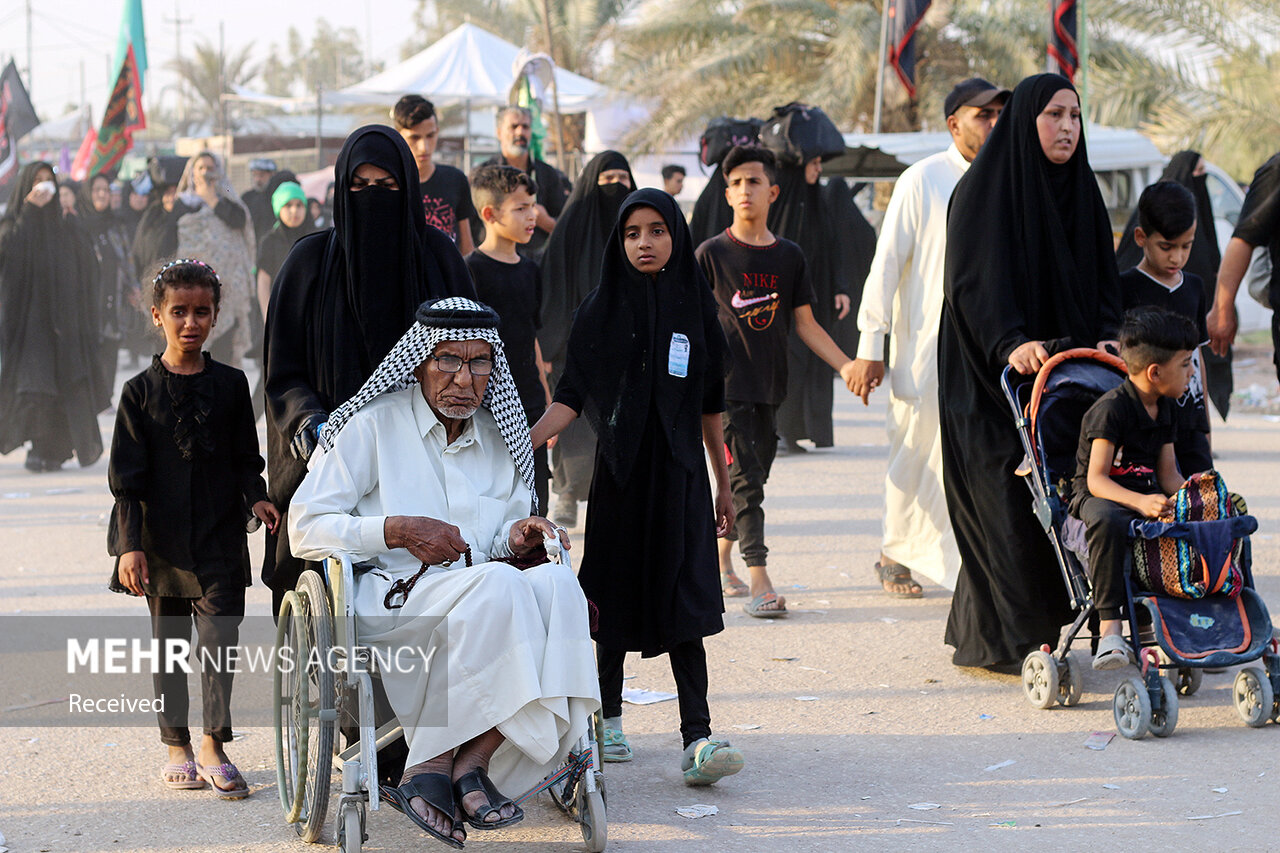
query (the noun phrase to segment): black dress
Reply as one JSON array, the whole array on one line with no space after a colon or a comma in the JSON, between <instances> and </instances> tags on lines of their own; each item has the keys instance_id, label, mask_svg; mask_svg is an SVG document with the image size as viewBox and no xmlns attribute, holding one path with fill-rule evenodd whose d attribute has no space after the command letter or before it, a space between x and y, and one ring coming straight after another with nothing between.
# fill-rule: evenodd
<instances>
[{"instance_id":1,"label":"black dress","mask_svg":"<svg viewBox=\"0 0 1280 853\"><path fill-rule=\"evenodd\" d=\"M701 440L701 416L724 411L723 338L711 293L694 260L687 229L672 198L659 190L647 189L632 194L623 202L619 222L638 205L654 207L671 223L675 244L672 259L655 280L636 271L625 258L617 228L607 247L600 286L581 307L570 340L567 367L554 399L587 416L599 435L579 579L586 595L599 608L599 628L594 637L602 648L654 655L723 630L723 600L719 584L714 513ZM673 376L669 350L674 335L682 335L690 344L687 377Z\"/></svg>"},{"instance_id":2,"label":"black dress","mask_svg":"<svg viewBox=\"0 0 1280 853\"><path fill-rule=\"evenodd\" d=\"M150 367L125 383L117 413L108 473L109 484L116 501L110 520L107 551L116 558L134 549L146 553L150 578L145 590L151 596L197 598L214 582L252 583L245 525L258 526L251 506L268 498L247 380L243 372L205 356L205 370L193 375L171 373L156 355ZM109 587L114 591L127 592L118 579L118 562Z\"/></svg>"},{"instance_id":3,"label":"black dress","mask_svg":"<svg viewBox=\"0 0 1280 853\"><path fill-rule=\"evenodd\" d=\"M1030 493L1015 471L1024 453L998 380L1012 350L1029 341L1042 341L1050 354L1073 347L1091 347L1114 334L1120 320L1120 297L1109 219L1088 162L1083 139L1066 165L1054 166L1042 155L1035 119L1057 90L1071 87L1064 77L1046 74L1027 78L1016 88L997 125L954 193L948 218L944 300L939 337L940 404L944 482L949 512L962 561L945 635L957 665L978 666L1015 662L1042 644L1054 645L1071 614L1063 580L1046 536L1030 510Z\"/></svg>"}]
</instances>

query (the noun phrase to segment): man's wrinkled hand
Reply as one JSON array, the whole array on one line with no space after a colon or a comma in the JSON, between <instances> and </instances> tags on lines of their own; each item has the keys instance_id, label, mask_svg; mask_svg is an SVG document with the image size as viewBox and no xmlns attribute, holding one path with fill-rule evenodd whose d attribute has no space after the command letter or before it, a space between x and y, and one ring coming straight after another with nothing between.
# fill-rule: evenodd
<instances>
[{"instance_id":1,"label":"man's wrinkled hand","mask_svg":"<svg viewBox=\"0 0 1280 853\"><path fill-rule=\"evenodd\" d=\"M469 547L461 535L458 527L433 518L413 516L390 516L384 523L384 538L389 548L405 548L417 559L427 565L438 566L458 560Z\"/></svg>"},{"instance_id":2,"label":"man's wrinkled hand","mask_svg":"<svg viewBox=\"0 0 1280 853\"><path fill-rule=\"evenodd\" d=\"M571 546L568 534L563 528L558 528L546 518L532 516L513 524L510 530L508 543L514 555L523 557L531 553L544 544L547 537L558 538L562 549L569 550Z\"/></svg>"}]
</instances>

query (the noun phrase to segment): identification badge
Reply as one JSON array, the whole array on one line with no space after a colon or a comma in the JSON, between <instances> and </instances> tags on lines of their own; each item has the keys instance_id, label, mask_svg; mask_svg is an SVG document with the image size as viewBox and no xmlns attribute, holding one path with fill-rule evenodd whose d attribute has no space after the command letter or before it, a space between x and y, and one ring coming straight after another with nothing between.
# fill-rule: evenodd
<instances>
[{"instance_id":1,"label":"identification badge","mask_svg":"<svg viewBox=\"0 0 1280 853\"><path fill-rule=\"evenodd\" d=\"M688 375L691 347L689 340L686 336L680 333L673 333L669 351L668 366L669 375L685 379Z\"/></svg>"}]
</instances>

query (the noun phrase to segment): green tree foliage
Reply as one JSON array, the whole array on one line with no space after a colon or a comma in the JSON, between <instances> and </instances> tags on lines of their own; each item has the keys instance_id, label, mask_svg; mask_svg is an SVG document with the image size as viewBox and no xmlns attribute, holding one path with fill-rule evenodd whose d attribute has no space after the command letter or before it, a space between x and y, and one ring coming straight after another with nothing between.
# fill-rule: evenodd
<instances>
[{"instance_id":1,"label":"green tree foliage","mask_svg":"<svg viewBox=\"0 0 1280 853\"><path fill-rule=\"evenodd\" d=\"M220 95L231 92L235 86L247 86L258 74L259 66L249 60L254 46L252 42L237 51L228 52L224 59L216 48L205 42L197 42L191 53L170 61L167 67L179 76L207 116L214 117L215 125L220 121L221 112Z\"/></svg>"},{"instance_id":2,"label":"green tree foliage","mask_svg":"<svg viewBox=\"0 0 1280 853\"><path fill-rule=\"evenodd\" d=\"M334 28L325 18L319 18L309 44L296 27L289 27L284 51L273 45L263 65L261 74L265 88L269 93L283 96L311 94L320 86L332 90L353 84L382 69L382 62L367 63L365 59L363 42L358 31L353 27Z\"/></svg>"}]
</instances>

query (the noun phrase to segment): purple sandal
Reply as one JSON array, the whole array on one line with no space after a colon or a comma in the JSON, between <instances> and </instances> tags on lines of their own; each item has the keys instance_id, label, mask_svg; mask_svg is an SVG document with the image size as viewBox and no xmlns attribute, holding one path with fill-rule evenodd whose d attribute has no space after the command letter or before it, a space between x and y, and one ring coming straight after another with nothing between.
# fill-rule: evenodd
<instances>
[{"instance_id":1,"label":"purple sandal","mask_svg":"<svg viewBox=\"0 0 1280 853\"><path fill-rule=\"evenodd\" d=\"M212 786L214 794L223 799L233 800L246 798L250 792L248 784L234 764L228 762L224 764L206 767L194 762L196 771L201 779L208 782ZM227 787L218 784L218 778L231 786Z\"/></svg>"},{"instance_id":2,"label":"purple sandal","mask_svg":"<svg viewBox=\"0 0 1280 853\"><path fill-rule=\"evenodd\" d=\"M169 788L175 790L190 790L204 788L207 783L199 776L194 760L189 760L183 763L168 763L162 769L160 775L161 781ZM168 778L171 776L180 776L183 778Z\"/></svg>"}]
</instances>

